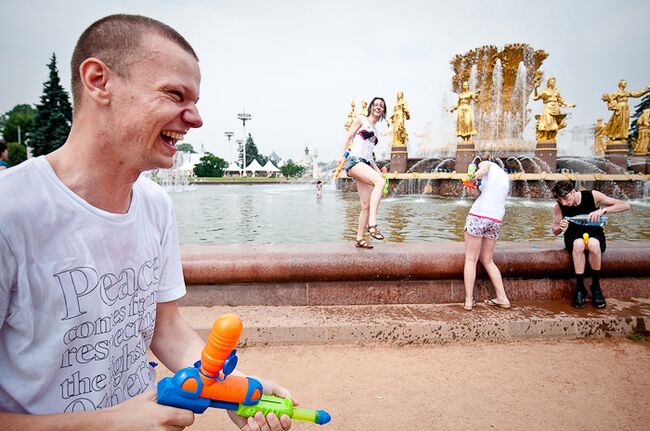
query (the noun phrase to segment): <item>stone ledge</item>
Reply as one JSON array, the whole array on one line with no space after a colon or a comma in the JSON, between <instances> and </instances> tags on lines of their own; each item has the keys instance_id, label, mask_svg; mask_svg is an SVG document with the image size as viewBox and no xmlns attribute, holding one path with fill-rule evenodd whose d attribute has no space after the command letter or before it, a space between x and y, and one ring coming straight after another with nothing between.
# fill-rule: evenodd
<instances>
[{"instance_id":1,"label":"stone ledge","mask_svg":"<svg viewBox=\"0 0 650 431\"><path fill-rule=\"evenodd\" d=\"M462 279L464 259L464 244L457 242L408 243L375 243L376 247L372 250L359 250L350 243L250 245L195 245L182 247L182 260L186 284L192 285L255 283L278 283L397 280L445 280ZM543 279L563 279L571 276L571 258L559 242L547 242L527 243L503 241L497 244L494 258L504 278ZM602 277L650 277L650 244L646 241L609 241L607 250L603 258ZM485 276L480 268L478 277Z\"/></svg>"},{"instance_id":2,"label":"stone ledge","mask_svg":"<svg viewBox=\"0 0 650 431\"><path fill-rule=\"evenodd\" d=\"M575 338L620 336L635 332L646 332L650 324L650 300L641 298L624 300L610 300L607 309L599 310L588 307L582 310L575 310L564 301L547 301L514 303L511 310L502 310L480 304L471 312L464 311L459 304L449 305L420 305L299 307L181 307L181 316L205 338L215 318L222 313L233 312L240 315L244 323L244 331L239 344L244 346L267 345L360 344L386 343L395 344L420 344L458 342Z\"/></svg>"}]
</instances>

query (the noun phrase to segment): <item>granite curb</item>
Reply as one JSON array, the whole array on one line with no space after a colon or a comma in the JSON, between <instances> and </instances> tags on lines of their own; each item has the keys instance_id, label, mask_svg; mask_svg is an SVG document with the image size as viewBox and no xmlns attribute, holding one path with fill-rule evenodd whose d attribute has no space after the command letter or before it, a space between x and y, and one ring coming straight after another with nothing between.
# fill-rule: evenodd
<instances>
[{"instance_id":1,"label":"granite curb","mask_svg":"<svg viewBox=\"0 0 650 431\"><path fill-rule=\"evenodd\" d=\"M544 301L515 303L509 311L479 303L471 312L464 311L460 304L441 304L329 306L249 306L180 307L182 317L203 336L207 336L215 318L221 314L231 312L241 315L244 325L244 331L240 340L240 346L280 345L391 344L397 345L486 341L499 342L538 339L543 340L556 339L622 336L635 332L645 333L650 326L650 298L631 298L627 299L609 299L607 309L594 309L589 305L583 310L572 309L566 301Z\"/></svg>"}]
</instances>

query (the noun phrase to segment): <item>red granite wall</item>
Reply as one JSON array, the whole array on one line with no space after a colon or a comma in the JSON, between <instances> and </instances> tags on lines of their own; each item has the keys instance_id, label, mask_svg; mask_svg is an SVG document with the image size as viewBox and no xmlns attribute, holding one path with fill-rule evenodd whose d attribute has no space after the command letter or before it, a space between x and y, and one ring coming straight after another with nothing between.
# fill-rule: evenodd
<instances>
[{"instance_id":1,"label":"red granite wall","mask_svg":"<svg viewBox=\"0 0 650 431\"><path fill-rule=\"evenodd\" d=\"M358 250L351 243L199 246L187 246L182 249L183 267L189 294L180 301L184 305L332 305L460 302L464 296L462 274L464 259L463 243L439 242L429 243L377 244L374 250ZM507 291L512 301L569 298L573 289L570 257L559 242L520 243L499 242L494 258L502 273ZM610 241L603 258L602 275L603 290L608 297L650 297L650 242ZM484 271L480 267L476 299L487 298L493 293Z\"/></svg>"}]
</instances>

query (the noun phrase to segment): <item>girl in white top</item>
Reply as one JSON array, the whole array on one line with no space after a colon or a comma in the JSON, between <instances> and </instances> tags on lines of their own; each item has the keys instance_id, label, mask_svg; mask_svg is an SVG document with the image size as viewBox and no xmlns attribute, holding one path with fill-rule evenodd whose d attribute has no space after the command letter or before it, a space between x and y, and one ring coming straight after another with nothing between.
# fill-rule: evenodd
<instances>
[{"instance_id":1,"label":"girl in white top","mask_svg":"<svg viewBox=\"0 0 650 431\"><path fill-rule=\"evenodd\" d=\"M375 127L378 121L385 119L386 105L384 99L376 96L369 105L368 116L359 115L353 122L346 135L343 145L343 153L347 149L348 143L352 140L351 150L344 166L347 175L356 180L357 188L361 204L361 208L356 239L356 247L369 249L374 247L363 239L366 229L372 237L378 240L383 240L384 238L377 225L377 214L385 182L380 170L374 160L373 150L378 140L377 132Z\"/></svg>"},{"instance_id":2,"label":"girl in white top","mask_svg":"<svg viewBox=\"0 0 650 431\"><path fill-rule=\"evenodd\" d=\"M491 161L491 156L487 154L487 160L480 162L474 177L481 180L479 188L481 194L472 206L466 220L464 236L465 240L465 256L464 273L465 295L464 309L470 312L475 304L473 296L477 262L480 260L495 288L496 298L485 300L485 304L507 309L511 307L510 303L505 292L500 272L493 260L493 253L500 230L503 217L505 213L505 201L509 191L509 179L507 173L498 165Z\"/></svg>"}]
</instances>

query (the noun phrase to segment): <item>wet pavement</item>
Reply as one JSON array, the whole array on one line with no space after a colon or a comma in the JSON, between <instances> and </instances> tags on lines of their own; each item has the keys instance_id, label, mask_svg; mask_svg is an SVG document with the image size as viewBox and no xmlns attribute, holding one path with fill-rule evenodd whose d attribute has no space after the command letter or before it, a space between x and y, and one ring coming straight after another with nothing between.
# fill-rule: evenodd
<instances>
[{"instance_id":1,"label":"wet pavement","mask_svg":"<svg viewBox=\"0 0 650 431\"><path fill-rule=\"evenodd\" d=\"M253 306L181 307L181 314L190 325L206 336L215 318L221 314L231 312L241 315L244 326L240 346L281 345L391 344L395 345L490 341L576 339L626 335L635 332L644 333L650 326L650 298L615 299L611 298L606 309L596 309L589 305L580 310L572 308L566 300L527 302L517 302L508 310L480 303L470 312L464 310L460 304L414 305L299 306Z\"/></svg>"}]
</instances>

